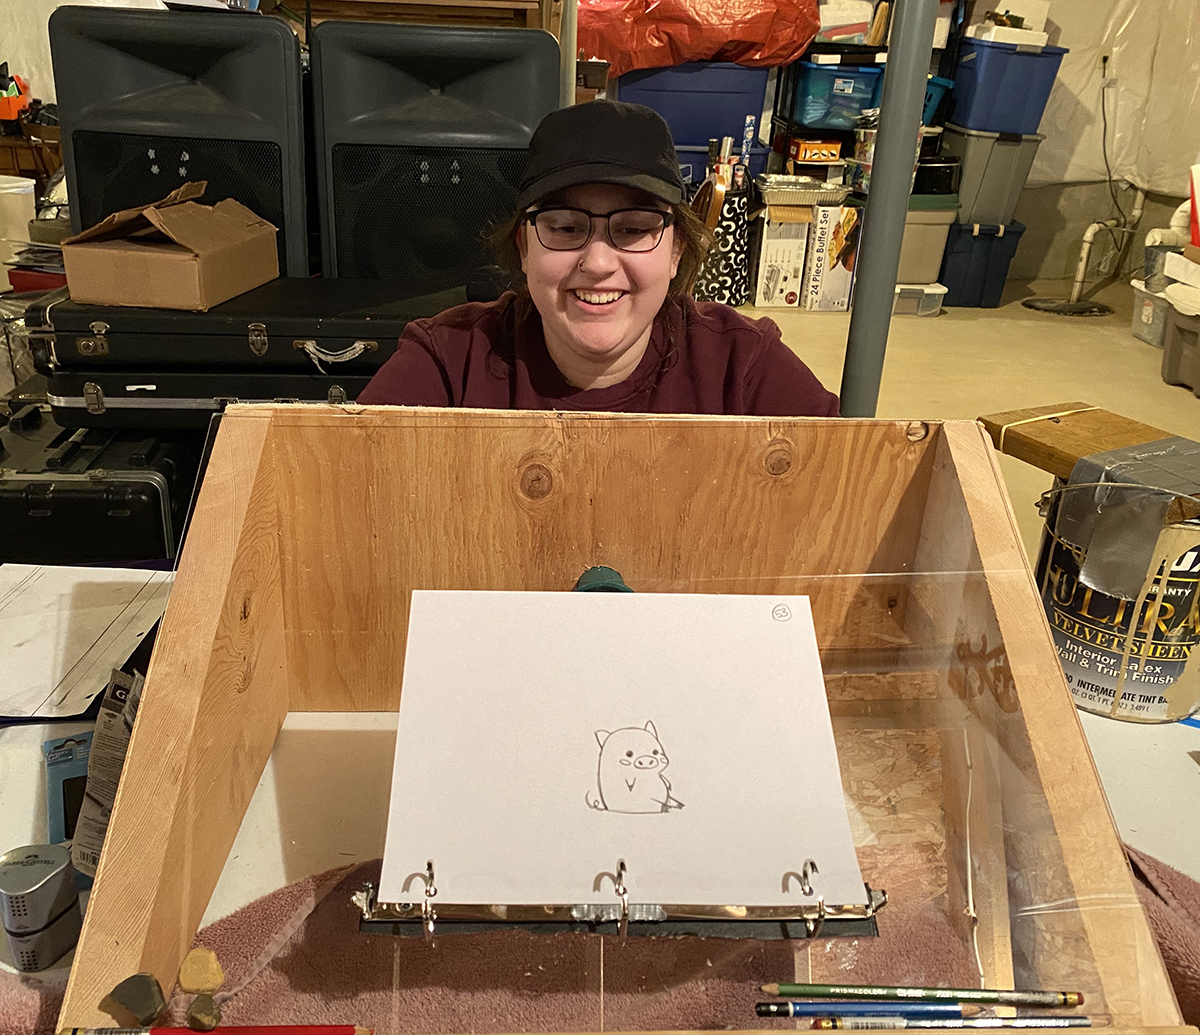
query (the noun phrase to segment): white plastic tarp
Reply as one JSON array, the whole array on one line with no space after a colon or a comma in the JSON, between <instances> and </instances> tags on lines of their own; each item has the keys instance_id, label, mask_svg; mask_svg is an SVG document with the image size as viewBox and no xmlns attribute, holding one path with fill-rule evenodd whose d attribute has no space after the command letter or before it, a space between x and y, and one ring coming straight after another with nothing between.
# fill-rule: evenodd
<instances>
[{"instance_id":1,"label":"white plastic tarp","mask_svg":"<svg viewBox=\"0 0 1200 1035\"><path fill-rule=\"evenodd\" d=\"M1028 181L1030 185L1107 179L1102 148L1101 98L1106 100L1108 156L1113 176L1147 190L1181 197L1187 194L1187 169L1200 159L1200 4L1193 0L1054 0L1047 25L1052 42L1070 49L1063 62L1039 129L1045 136ZM1108 54L1106 85L1102 76L1102 56Z\"/></svg>"}]
</instances>

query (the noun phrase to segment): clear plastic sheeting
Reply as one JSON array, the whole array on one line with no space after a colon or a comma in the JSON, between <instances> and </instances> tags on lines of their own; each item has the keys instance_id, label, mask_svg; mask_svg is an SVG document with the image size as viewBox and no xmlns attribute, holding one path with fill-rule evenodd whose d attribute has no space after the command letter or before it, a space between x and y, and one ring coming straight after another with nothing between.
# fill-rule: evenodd
<instances>
[{"instance_id":1,"label":"clear plastic sheeting","mask_svg":"<svg viewBox=\"0 0 1200 1035\"><path fill-rule=\"evenodd\" d=\"M778 941L545 934L503 928L488 934L440 935L431 947L419 936L360 934L350 894L378 873L377 862L349 873L271 967L306 976L292 988L289 1009L319 1009L330 996L360 1024L395 1032L578 1031L781 1028L790 1022L755 1017L760 984L776 981L1036 988L1084 992L1083 1013L1127 1028L1180 1023L1154 944L1060 676L1031 672L1020 650L1010 653L996 616L1008 602L1030 598L1027 570L953 570L946 556L926 571L773 579L775 591L808 595L813 604L847 810L864 880L889 896L878 916L878 935ZM270 807L289 801L284 851L295 853L327 840L329 859L307 858L303 867L316 869L346 856L352 844L329 839L329 828L374 832L378 847L356 845L365 859L382 847L384 795L332 794L329 784L386 789L391 759L380 732L330 732L327 751L317 730L285 728L275 746ZM681 582L623 571L639 591L722 591L721 581ZM779 823L805 822L803 773L794 799L777 803ZM259 1023L254 984L235 1002L237 1023ZM243 849L264 835L253 804L238 840ZM763 738L804 736L784 723ZM320 959L346 961L322 979ZM346 756L357 759L352 775L343 771Z\"/></svg>"},{"instance_id":2,"label":"clear plastic sheeting","mask_svg":"<svg viewBox=\"0 0 1200 1035\"><path fill-rule=\"evenodd\" d=\"M1070 49L1063 62L1039 129L1048 137L1039 150L1028 185L1108 180L1101 143L1106 116L1109 167L1114 178L1127 181L1147 191L1182 197L1188 193L1188 168L1200 159L1200 122L1194 115L1200 108L1200 24L1194 0L1160 0L1152 5L1134 0L1104 0L1088 5L1057 0L1050 9L1050 42ZM1110 55L1105 69L1103 56Z\"/></svg>"},{"instance_id":3,"label":"clear plastic sheeting","mask_svg":"<svg viewBox=\"0 0 1200 1035\"><path fill-rule=\"evenodd\" d=\"M692 61L725 61L756 67L785 65L799 58L815 36L820 24L817 0L666 0L580 0L578 7L578 44L588 58L597 57L608 61L612 78L636 70L668 67Z\"/></svg>"}]
</instances>

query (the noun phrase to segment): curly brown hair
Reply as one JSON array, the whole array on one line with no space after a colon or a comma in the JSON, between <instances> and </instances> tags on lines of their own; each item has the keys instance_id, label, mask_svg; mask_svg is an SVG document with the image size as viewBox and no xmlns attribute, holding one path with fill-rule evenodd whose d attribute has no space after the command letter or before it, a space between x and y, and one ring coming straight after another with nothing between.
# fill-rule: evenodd
<instances>
[{"instance_id":1,"label":"curly brown hair","mask_svg":"<svg viewBox=\"0 0 1200 1035\"><path fill-rule=\"evenodd\" d=\"M685 204L678 203L670 206L674 219L672 224L683 245L677 270L668 287L667 302L690 294L713 243L713 234L703 221ZM511 277L513 287L520 296L527 292L516 235L526 214L518 211L489 233L486 239L495 260Z\"/></svg>"}]
</instances>

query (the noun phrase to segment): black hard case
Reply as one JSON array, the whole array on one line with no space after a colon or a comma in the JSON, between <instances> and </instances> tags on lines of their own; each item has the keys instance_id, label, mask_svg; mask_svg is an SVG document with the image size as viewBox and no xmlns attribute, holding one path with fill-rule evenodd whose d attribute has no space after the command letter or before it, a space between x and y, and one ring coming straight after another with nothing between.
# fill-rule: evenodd
<instances>
[{"instance_id":1,"label":"black hard case","mask_svg":"<svg viewBox=\"0 0 1200 1035\"><path fill-rule=\"evenodd\" d=\"M47 378L46 394L55 420L66 428L207 428L212 416L231 402L352 402L371 379L366 375L288 373L179 371L165 372L102 370L75 372L56 370Z\"/></svg>"},{"instance_id":2,"label":"black hard case","mask_svg":"<svg viewBox=\"0 0 1200 1035\"><path fill-rule=\"evenodd\" d=\"M18 409L0 435L0 562L55 564L173 559L195 485L204 439L203 433L128 432L63 428L53 422L47 407L29 406Z\"/></svg>"},{"instance_id":3,"label":"black hard case","mask_svg":"<svg viewBox=\"0 0 1200 1035\"><path fill-rule=\"evenodd\" d=\"M152 370L221 373L372 375L394 352L397 339L409 321L433 315L468 300L464 288L405 298L394 282L280 278L201 313L172 310L79 304L59 291L32 307L26 318L36 362L46 371ZM270 392L269 397L295 392ZM241 398L243 391L227 393Z\"/></svg>"}]
</instances>

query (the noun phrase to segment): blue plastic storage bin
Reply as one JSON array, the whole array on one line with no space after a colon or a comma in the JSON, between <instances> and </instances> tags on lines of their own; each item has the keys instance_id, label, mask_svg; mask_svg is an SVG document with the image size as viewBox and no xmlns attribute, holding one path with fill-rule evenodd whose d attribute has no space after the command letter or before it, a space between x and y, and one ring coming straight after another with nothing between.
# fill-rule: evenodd
<instances>
[{"instance_id":1,"label":"blue plastic storage bin","mask_svg":"<svg viewBox=\"0 0 1200 1035\"><path fill-rule=\"evenodd\" d=\"M855 120L865 108L877 107L883 72L879 67L863 66L823 65L801 61L801 72L797 88L794 116L796 122L809 128L846 130L855 128Z\"/></svg>"},{"instance_id":2,"label":"blue plastic storage bin","mask_svg":"<svg viewBox=\"0 0 1200 1035\"><path fill-rule=\"evenodd\" d=\"M1004 227L992 224L954 224L950 226L940 274L937 281L948 289L943 302L944 307L999 307L1010 264L1025 230L1024 224L1014 221Z\"/></svg>"},{"instance_id":3,"label":"blue plastic storage bin","mask_svg":"<svg viewBox=\"0 0 1200 1035\"><path fill-rule=\"evenodd\" d=\"M955 83L954 123L965 128L992 132L1030 134L1036 133L1066 48L1046 46L1037 51L1014 44L967 39L963 41Z\"/></svg>"},{"instance_id":4,"label":"blue plastic storage bin","mask_svg":"<svg viewBox=\"0 0 1200 1035\"><path fill-rule=\"evenodd\" d=\"M930 75L928 79L922 118L923 125L931 125L941 101L946 92L954 87L954 81L938 76Z\"/></svg>"},{"instance_id":5,"label":"blue plastic storage bin","mask_svg":"<svg viewBox=\"0 0 1200 1035\"><path fill-rule=\"evenodd\" d=\"M704 179L707 167L708 147L683 145L675 147L682 177L685 184L698 183ZM766 171L767 160L771 152L771 148L764 146L751 147L749 155L749 174L751 178Z\"/></svg>"},{"instance_id":6,"label":"blue plastic storage bin","mask_svg":"<svg viewBox=\"0 0 1200 1035\"><path fill-rule=\"evenodd\" d=\"M756 132L763 113L769 69L744 67L733 63L713 62L692 62L669 68L630 72L618 78L615 100L645 105L659 112L667 122L676 145L705 146L711 137L733 136L735 150L740 150L747 115L754 115L756 122Z\"/></svg>"}]
</instances>

